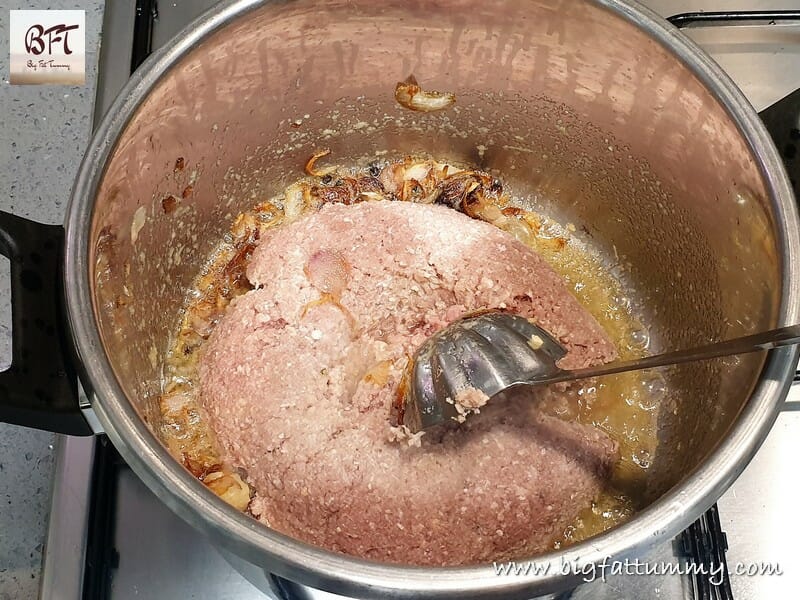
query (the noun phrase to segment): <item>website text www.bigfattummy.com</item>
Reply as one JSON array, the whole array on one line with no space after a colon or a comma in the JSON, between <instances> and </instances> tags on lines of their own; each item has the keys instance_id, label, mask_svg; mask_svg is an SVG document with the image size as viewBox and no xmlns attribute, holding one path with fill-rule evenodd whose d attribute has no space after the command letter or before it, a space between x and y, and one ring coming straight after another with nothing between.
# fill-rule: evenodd
<instances>
[{"instance_id":1,"label":"website text www.bigfattummy.com","mask_svg":"<svg viewBox=\"0 0 800 600\"><path fill-rule=\"evenodd\" d=\"M607 577L620 575L631 576L658 576L667 575L706 576L712 585L721 585L724 579L724 565L716 563L712 564L657 561L647 561L636 559L613 560L608 556L599 562L582 564L578 562L562 561L561 565L531 561L518 562L514 561L493 563L496 576L544 576L557 574L579 576L587 583L599 580L605 582ZM756 562L742 563L728 564L729 574L736 576L779 576L783 574L780 564L775 562Z\"/></svg>"}]
</instances>

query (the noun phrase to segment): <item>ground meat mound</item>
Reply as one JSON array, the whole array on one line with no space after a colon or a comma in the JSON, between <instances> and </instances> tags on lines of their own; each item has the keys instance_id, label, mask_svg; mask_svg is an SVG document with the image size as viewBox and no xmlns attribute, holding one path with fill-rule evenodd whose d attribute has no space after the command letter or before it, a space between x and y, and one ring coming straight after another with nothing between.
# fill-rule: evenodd
<instances>
[{"instance_id":1,"label":"ground meat mound","mask_svg":"<svg viewBox=\"0 0 800 600\"><path fill-rule=\"evenodd\" d=\"M613 359L616 350L594 318L580 306L557 275L539 256L501 230L445 207L398 202L376 201L347 206L334 204L269 233L255 251L246 274L256 288L234 301L212 334L199 364L201 399L229 463L244 470L257 495L250 510L265 523L286 534L332 550L370 559L417 565L459 565L530 555L546 550L599 491L617 454L616 444L599 430L542 414L528 392L492 402L464 424L422 436L420 445L399 442L390 427L390 410L408 356L428 336L469 310L502 307L535 319L570 351L562 364L573 369Z\"/></svg>"}]
</instances>

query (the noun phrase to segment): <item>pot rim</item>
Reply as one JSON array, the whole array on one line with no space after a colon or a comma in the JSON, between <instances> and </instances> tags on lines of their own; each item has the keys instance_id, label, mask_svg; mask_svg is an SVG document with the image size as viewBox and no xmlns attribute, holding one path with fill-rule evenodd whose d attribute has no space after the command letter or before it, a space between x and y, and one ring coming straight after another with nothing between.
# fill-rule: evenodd
<instances>
[{"instance_id":1,"label":"pot rim","mask_svg":"<svg viewBox=\"0 0 800 600\"><path fill-rule=\"evenodd\" d=\"M93 391L92 406L111 441L139 477L175 512L236 554L280 576L335 593L376 598L425 597L438 598L521 598L568 588L580 583L580 571L562 574L562 564L583 565L637 554L676 535L712 504L740 474L766 438L791 383L798 357L796 346L770 352L758 382L729 435L689 477L627 523L561 551L535 557L529 561L549 571L517 576L497 576L492 565L438 568L396 566L358 559L320 549L267 528L219 499L171 457L127 399L104 352L92 306L89 257L89 236L96 193L117 141L138 107L170 68L209 35L233 20L273 0L230 0L200 16L163 47L154 52L132 76L95 130L79 170L67 210L64 276L68 320L77 352L82 378ZM778 326L800 321L800 293L798 289L800 230L792 191L777 150L755 111L726 73L694 43L651 10L632 1L614 0L587 0L619 16L664 46L712 92L739 130L758 165L776 215L783 287Z\"/></svg>"}]
</instances>

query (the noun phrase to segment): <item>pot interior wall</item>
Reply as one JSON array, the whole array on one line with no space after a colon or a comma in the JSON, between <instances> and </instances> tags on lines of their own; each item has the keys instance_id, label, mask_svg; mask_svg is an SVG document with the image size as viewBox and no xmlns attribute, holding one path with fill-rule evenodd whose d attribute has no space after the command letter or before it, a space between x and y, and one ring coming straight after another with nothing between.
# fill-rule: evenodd
<instances>
[{"instance_id":1,"label":"pot interior wall","mask_svg":"<svg viewBox=\"0 0 800 600\"><path fill-rule=\"evenodd\" d=\"M273 195L301 175L305 160L320 147L331 148L330 160L340 164L419 153L495 170L528 205L577 226L579 234L623 268L629 296L651 325L652 351L684 347L775 325L781 290L775 219L760 175L734 124L713 97L677 58L625 21L591 2L474 2L466 0L358 2L271 2L254 10L199 43L165 73L136 112L115 147L98 192L94 210L91 247L96 316L107 352L123 389L145 418L153 419L164 354L190 284L237 213ZM649 473L647 497L656 498L690 472L724 436L747 399L762 365L759 356L673 368L668 373L669 394L659 409L659 448ZM439 113L413 113L394 103L394 84L413 73L426 88L455 92L457 105ZM175 211L164 211L164 198L175 197Z\"/></svg>"}]
</instances>

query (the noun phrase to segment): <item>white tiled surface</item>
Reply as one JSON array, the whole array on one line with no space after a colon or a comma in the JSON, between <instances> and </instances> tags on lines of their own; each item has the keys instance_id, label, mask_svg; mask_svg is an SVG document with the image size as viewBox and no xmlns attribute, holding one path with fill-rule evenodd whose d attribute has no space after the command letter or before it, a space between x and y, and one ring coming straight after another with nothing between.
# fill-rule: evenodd
<instances>
[{"instance_id":1,"label":"white tiled surface","mask_svg":"<svg viewBox=\"0 0 800 600\"><path fill-rule=\"evenodd\" d=\"M6 0L0 4L0 157L0 209L47 223L62 223L71 185L90 133L90 116L94 97L96 64L103 10L103 0ZM52 472L52 434L0 424L0 600L26 600L37 597L42 547L47 520ZM85 9L87 29L87 80L85 86L13 86L8 83L8 34L9 10L22 8ZM0 268L0 366L10 363L10 322L7 260Z\"/></svg>"}]
</instances>

